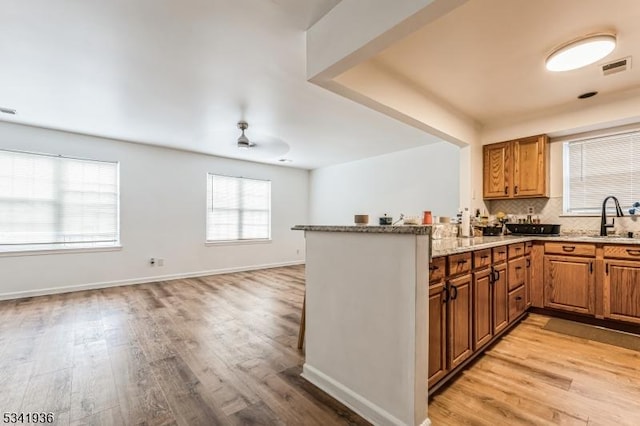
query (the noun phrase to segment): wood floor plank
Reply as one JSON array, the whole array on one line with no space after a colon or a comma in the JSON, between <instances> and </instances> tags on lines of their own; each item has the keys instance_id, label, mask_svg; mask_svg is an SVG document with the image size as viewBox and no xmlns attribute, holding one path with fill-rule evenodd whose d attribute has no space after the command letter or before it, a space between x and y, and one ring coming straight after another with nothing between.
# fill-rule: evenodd
<instances>
[{"instance_id":1,"label":"wood floor plank","mask_svg":"<svg viewBox=\"0 0 640 426\"><path fill-rule=\"evenodd\" d=\"M222 424L225 420L226 416L220 409L210 402L211 396L203 391L203 387L193 372L178 355L169 358L161 359L151 363L151 369L156 379L160 384L178 424L188 426Z\"/></svg>"},{"instance_id":2,"label":"wood floor plank","mask_svg":"<svg viewBox=\"0 0 640 426\"><path fill-rule=\"evenodd\" d=\"M118 405L117 393L110 363L108 359L104 361L90 364L79 365L73 368L73 380L71 396L71 409L70 416L72 421L82 419L100 412L114 407Z\"/></svg>"},{"instance_id":3,"label":"wood floor plank","mask_svg":"<svg viewBox=\"0 0 640 426\"><path fill-rule=\"evenodd\" d=\"M19 412L31 376L34 369L34 362L22 363L18 366L8 365L0 368L0 409L6 412Z\"/></svg>"},{"instance_id":4,"label":"wood floor plank","mask_svg":"<svg viewBox=\"0 0 640 426\"><path fill-rule=\"evenodd\" d=\"M29 381L21 406L18 412L38 412L53 413L55 418L54 424L59 425L69 425L70 400L72 381L72 368L67 368L44 374L32 376Z\"/></svg>"},{"instance_id":5,"label":"wood floor plank","mask_svg":"<svg viewBox=\"0 0 640 426\"><path fill-rule=\"evenodd\" d=\"M135 346L122 345L108 350L117 393L120 411L127 424L166 425L175 423L175 419L170 409L167 401L158 383L152 373L148 362L141 349Z\"/></svg>"},{"instance_id":6,"label":"wood floor plank","mask_svg":"<svg viewBox=\"0 0 640 426\"><path fill-rule=\"evenodd\" d=\"M109 426L122 425L126 423L122 416L120 410L119 406L115 406L82 419L72 420L70 423L71 426Z\"/></svg>"}]
</instances>

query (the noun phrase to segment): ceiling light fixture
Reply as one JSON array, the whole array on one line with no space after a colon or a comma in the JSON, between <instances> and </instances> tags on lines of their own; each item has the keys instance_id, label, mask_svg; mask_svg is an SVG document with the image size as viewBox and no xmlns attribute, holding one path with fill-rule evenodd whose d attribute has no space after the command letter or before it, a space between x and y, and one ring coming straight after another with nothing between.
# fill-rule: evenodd
<instances>
[{"instance_id":1,"label":"ceiling light fixture","mask_svg":"<svg viewBox=\"0 0 640 426\"><path fill-rule=\"evenodd\" d=\"M616 48L616 35L605 33L598 33L585 36L562 45L555 49L546 59L546 68L550 71L567 71L577 69L594 63L602 59L611 53Z\"/></svg>"}]
</instances>

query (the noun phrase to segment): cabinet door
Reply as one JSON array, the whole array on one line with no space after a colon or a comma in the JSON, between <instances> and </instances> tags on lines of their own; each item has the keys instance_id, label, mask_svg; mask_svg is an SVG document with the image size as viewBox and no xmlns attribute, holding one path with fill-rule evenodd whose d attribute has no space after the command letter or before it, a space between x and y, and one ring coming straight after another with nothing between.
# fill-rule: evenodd
<instances>
[{"instance_id":1,"label":"cabinet door","mask_svg":"<svg viewBox=\"0 0 640 426\"><path fill-rule=\"evenodd\" d=\"M604 317L629 322L640 323L640 262L620 261L606 261L605 266L604 293Z\"/></svg>"},{"instance_id":2,"label":"cabinet door","mask_svg":"<svg viewBox=\"0 0 640 426\"><path fill-rule=\"evenodd\" d=\"M527 255L525 258L525 305L528 309L532 304L531 292L532 280L532 270L531 255Z\"/></svg>"},{"instance_id":3,"label":"cabinet door","mask_svg":"<svg viewBox=\"0 0 640 426\"><path fill-rule=\"evenodd\" d=\"M492 272L490 268L486 268L473 274L473 304L474 308L473 323L473 332L474 344L473 349L477 350L490 341L493 336L492 321L492 280L491 276Z\"/></svg>"},{"instance_id":4,"label":"cabinet door","mask_svg":"<svg viewBox=\"0 0 640 426\"><path fill-rule=\"evenodd\" d=\"M525 300L525 288L521 286L521 287L509 293L509 323L514 322L517 318L523 314L526 309Z\"/></svg>"},{"instance_id":5,"label":"cabinet door","mask_svg":"<svg viewBox=\"0 0 640 426\"><path fill-rule=\"evenodd\" d=\"M547 185L547 161L548 139L546 136L538 136L514 141L513 147L513 197L544 197L548 196Z\"/></svg>"},{"instance_id":6,"label":"cabinet door","mask_svg":"<svg viewBox=\"0 0 640 426\"><path fill-rule=\"evenodd\" d=\"M448 373L447 369L446 346L447 342L446 335L446 311L445 286L444 281L435 284L431 284L429 288L429 348L428 387L432 386Z\"/></svg>"},{"instance_id":7,"label":"cabinet door","mask_svg":"<svg viewBox=\"0 0 640 426\"><path fill-rule=\"evenodd\" d=\"M513 260L509 260L508 265L508 284L509 292L525 284L526 266L526 261L524 257L521 257Z\"/></svg>"},{"instance_id":8,"label":"cabinet door","mask_svg":"<svg viewBox=\"0 0 640 426\"><path fill-rule=\"evenodd\" d=\"M512 193L512 188L510 188L511 172L511 144L508 142L486 145L483 148L483 197L486 199L491 199L510 198Z\"/></svg>"},{"instance_id":9,"label":"cabinet door","mask_svg":"<svg viewBox=\"0 0 640 426\"><path fill-rule=\"evenodd\" d=\"M509 311L508 299L507 263L503 263L494 267L495 280L493 282L493 331L494 335L503 330L508 324L508 309Z\"/></svg>"},{"instance_id":10,"label":"cabinet door","mask_svg":"<svg viewBox=\"0 0 640 426\"><path fill-rule=\"evenodd\" d=\"M595 314L595 291L594 258L574 257L545 256L544 263L544 278L545 286L544 293L545 307L586 314Z\"/></svg>"},{"instance_id":11,"label":"cabinet door","mask_svg":"<svg viewBox=\"0 0 640 426\"><path fill-rule=\"evenodd\" d=\"M449 281L450 299L448 303L449 346L448 347L449 367L451 370L468 358L472 352L472 282L471 273Z\"/></svg>"}]
</instances>

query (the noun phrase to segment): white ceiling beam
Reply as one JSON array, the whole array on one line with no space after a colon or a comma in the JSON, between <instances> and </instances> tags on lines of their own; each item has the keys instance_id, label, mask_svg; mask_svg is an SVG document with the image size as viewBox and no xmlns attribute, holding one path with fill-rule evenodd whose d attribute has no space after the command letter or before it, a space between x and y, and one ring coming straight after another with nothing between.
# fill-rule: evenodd
<instances>
[{"instance_id":1,"label":"white ceiling beam","mask_svg":"<svg viewBox=\"0 0 640 426\"><path fill-rule=\"evenodd\" d=\"M308 80L318 83L322 80L326 81L362 62L414 31L444 15L467 1L466 0L343 0L337 5L307 31L307 76Z\"/></svg>"}]
</instances>

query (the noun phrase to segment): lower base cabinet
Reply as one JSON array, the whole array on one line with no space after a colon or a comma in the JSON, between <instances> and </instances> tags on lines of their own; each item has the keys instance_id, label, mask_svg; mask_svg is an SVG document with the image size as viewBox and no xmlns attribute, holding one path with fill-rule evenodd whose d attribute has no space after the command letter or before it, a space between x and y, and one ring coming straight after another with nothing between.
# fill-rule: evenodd
<instances>
[{"instance_id":1,"label":"lower base cabinet","mask_svg":"<svg viewBox=\"0 0 640 426\"><path fill-rule=\"evenodd\" d=\"M494 335L492 323L493 319L493 272L490 267L473 273L473 333L473 349L478 350L490 341Z\"/></svg>"},{"instance_id":2,"label":"lower base cabinet","mask_svg":"<svg viewBox=\"0 0 640 426\"><path fill-rule=\"evenodd\" d=\"M495 277L493 281L493 298L494 302L493 307L493 329L494 335L499 333L509 325L508 316L509 307L508 296L507 263L504 263L494 266L493 271Z\"/></svg>"},{"instance_id":3,"label":"lower base cabinet","mask_svg":"<svg viewBox=\"0 0 640 426\"><path fill-rule=\"evenodd\" d=\"M610 319L636 323L640 324L640 262L633 261L607 260L605 264L604 293L604 317Z\"/></svg>"},{"instance_id":4,"label":"lower base cabinet","mask_svg":"<svg viewBox=\"0 0 640 426\"><path fill-rule=\"evenodd\" d=\"M447 345L447 317L445 283L443 280L435 284L432 283L429 288L429 351L428 384L431 387L447 374L447 353L446 349Z\"/></svg>"},{"instance_id":5,"label":"lower base cabinet","mask_svg":"<svg viewBox=\"0 0 640 426\"><path fill-rule=\"evenodd\" d=\"M428 384L430 388L449 372L470 357L473 351L472 330L472 284L471 273L450 280L430 284L429 291L429 351Z\"/></svg>"},{"instance_id":6,"label":"lower base cabinet","mask_svg":"<svg viewBox=\"0 0 640 426\"><path fill-rule=\"evenodd\" d=\"M456 367L470 356L473 350L472 335L472 281L471 274L452 279L448 283L449 301L448 299L447 316L449 333L448 334L449 340L448 345L449 349L448 354L449 368L452 369Z\"/></svg>"},{"instance_id":7,"label":"lower base cabinet","mask_svg":"<svg viewBox=\"0 0 640 426\"><path fill-rule=\"evenodd\" d=\"M526 295L525 286L521 286L521 287L509 293L509 312L508 316L509 320L509 323L511 323L524 313L527 307L526 304Z\"/></svg>"},{"instance_id":8,"label":"lower base cabinet","mask_svg":"<svg viewBox=\"0 0 640 426\"><path fill-rule=\"evenodd\" d=\"M555 309L584 314L595 314L595 291L594 258L545 255L544 262L544 306Z\"/></svg>"}]
</instances>

